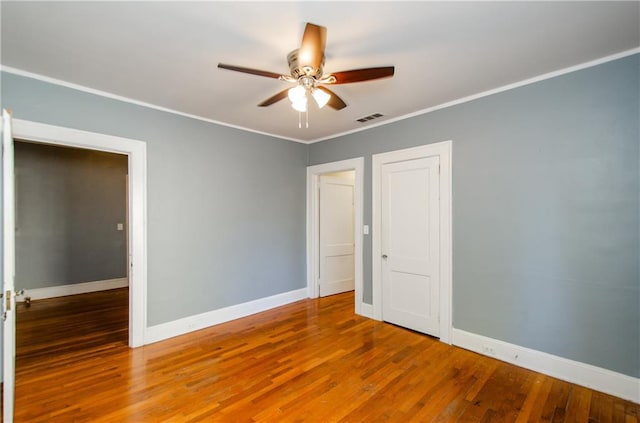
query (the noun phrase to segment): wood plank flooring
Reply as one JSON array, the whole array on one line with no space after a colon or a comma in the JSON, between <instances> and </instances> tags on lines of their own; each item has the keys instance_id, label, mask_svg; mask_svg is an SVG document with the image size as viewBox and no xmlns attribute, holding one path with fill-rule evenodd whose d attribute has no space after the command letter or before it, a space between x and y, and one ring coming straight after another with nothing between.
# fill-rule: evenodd
<instances>
[{"instance_id":1,"label":"wood plank flooring","mask_svg":"<svg viewBox=\"0 0 640 423\"><path fill-rule=\"evenodd\" d=\"M353 293L303 301L134 350L127 348L127 289L33 302L31 308L18 307L18 330L16 401L16 422L414 422L638 422L640 406L629 402L470 352L395 326L353 315Z\"/></svg>"}]
</instances>

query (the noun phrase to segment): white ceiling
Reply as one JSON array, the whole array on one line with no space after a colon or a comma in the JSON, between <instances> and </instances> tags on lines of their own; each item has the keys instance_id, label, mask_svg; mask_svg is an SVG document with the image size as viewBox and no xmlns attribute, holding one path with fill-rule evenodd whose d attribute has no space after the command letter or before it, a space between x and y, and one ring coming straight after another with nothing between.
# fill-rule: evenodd
<instances>
[{"instance_id":1,"label":"white ceiling","mask_svg":"<svg viewBox=\"0 0 640 423\"><path fill-rule=\"evenodd\" d=\"M1 2L2 38L1 63L7 70L33 73L210 120L308 143L392 120L459 99L544 74L640 47L640 2L51 2ZM218 69L218 62L288 74L286 55L299 46L306 21L328 27L325 73L367 67L396 65L394 78L332 87L349 105L341 111L311 107L308 128L298 129L298 115L285 100L263 109L255 105L288 86L286 82ZM386 116L365 125L355 120L375 112Z\"/></svg>"}]
</instances>

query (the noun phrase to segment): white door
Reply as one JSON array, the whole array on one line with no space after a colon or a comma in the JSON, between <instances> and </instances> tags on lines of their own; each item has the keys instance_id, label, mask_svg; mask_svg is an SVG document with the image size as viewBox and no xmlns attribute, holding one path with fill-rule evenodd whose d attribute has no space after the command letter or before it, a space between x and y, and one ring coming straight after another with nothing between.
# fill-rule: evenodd
<instances>
[{"instance_id":1,"label":"white door","mask_svg":"<svg viewBox=\"0 0 640 423\"><path fill-rule=\"evenodd\" d=\"M2 146L3 156L3 289L2 301L3 339L3 422L8 423L13 422L14 393L15 381L15 294L14 290L15 258L15 231L14 216L15 210L14 203L14 157L11 118L10 112L2 110L2 120L3 142Z\"/></svg>"},{"instance_id":2,"label":"white door","mask_svg":"<svg viewBox=\"0 0 640 423\"><path fill-rule=\"evenodd\" d=\"M326 296L353 290L355 277L354 245L354 180L347 177L342 177L321 175L320 180L319 205L320 211L319 215L320 225L319 237L320 267L320 296Z\"/></svg>"},{"instance_id":3,"label":"white door","mask_svg":"<svg viewBox=\"0 0 640 423\"><path fill-rule=\"evenodd\" d=\"M440 288L439 262L440 248L439 229L440 225L439 206L439 155L412 160L383 164L381 174L381 234L382 270L382 317L385 321L438 337L439 336Z\"/></svg>"}]
</instances>

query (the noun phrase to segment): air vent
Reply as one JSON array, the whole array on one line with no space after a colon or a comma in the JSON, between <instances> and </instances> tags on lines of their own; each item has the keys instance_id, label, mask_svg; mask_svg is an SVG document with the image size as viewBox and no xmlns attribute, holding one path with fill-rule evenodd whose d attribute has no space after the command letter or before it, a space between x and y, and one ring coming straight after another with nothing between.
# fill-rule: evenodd
<instances>
[{"instance_id":1,"label":"air vent","mask_svg":"<svg viewBox=\"0 0 640 423\"><path fill-rule=\"evenodd\" d=\"M384 115L380 113L376 113L364 117L362 118L357 119L358 122L365 123L372 120L383 117Z\"/></svg>"}]
</instances>

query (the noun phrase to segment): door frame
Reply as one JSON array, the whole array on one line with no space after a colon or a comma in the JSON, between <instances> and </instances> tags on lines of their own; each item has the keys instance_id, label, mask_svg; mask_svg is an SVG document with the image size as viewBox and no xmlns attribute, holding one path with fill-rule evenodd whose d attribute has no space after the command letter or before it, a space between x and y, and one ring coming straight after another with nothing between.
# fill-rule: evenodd
<instances>
[{"instance_id":1,"label":"door frame","mask_svg":"<svg viewBox=\"0 0 640 423\"><path fill-rule=\"evenodd\" d=\"M311 166L307 166L307 290L309 298L317 298L319 294L319 205L318 197L320 180L320 175L328 173L347 171L355 171L354 191L354 235L355 251L354 255L355 271L354 291L355 297L355 314L362 314L363 274L363 202L364 180L364 157L344 160Z\"/></svg>"},{"instance_id":2,"label":"door frame","mask_svg":"<svg viewBox=\"0 0 640 423\"><path fill-rule=\"evenodd\" d=\"M144 345L144 339L147 315L147 234L146 201L147 195L146 164L146 143L142 141L84 131L17 119L13 119L13 138L37 143L102 151L128 155L128 220L131 224L127 225L128 245L127 265L129 284L129 347L133 348Z\"/></svg>"},{"instance_id":3,"label":"door frame","mask_svg":"<svg viewBox=\"0 0 640 423\"><path fill-rule=\"evenodd\" d=\"M382 320L382 297L381 222L382 206L380 202L381 196L381 180L382 166L391 163L428 157L439 156L440 160L440 182L439 186L440 202L440 306L440 341L448 344L452 344L452 178L452 140L372 155L372 228L373 232L372 245L372 269L373 319Z\"/></svg>"},{"instance_id":4,"label":"door frame","mask_svg":"<svg viewBox=\"0 0 640 423\"><path fill-rule=\"evenodd\" d=\"M15 284L14 280L15 270L15 192L13 123L12 112L8 109L2 109L2 171L3 235L3 254L2 305L0 309L0 313L4 313L2 317L2 384L1 382L3 404L0 419L9 423L13 423L15 395L15 377L16 317Z\"/></svg>"}]
</instances>

